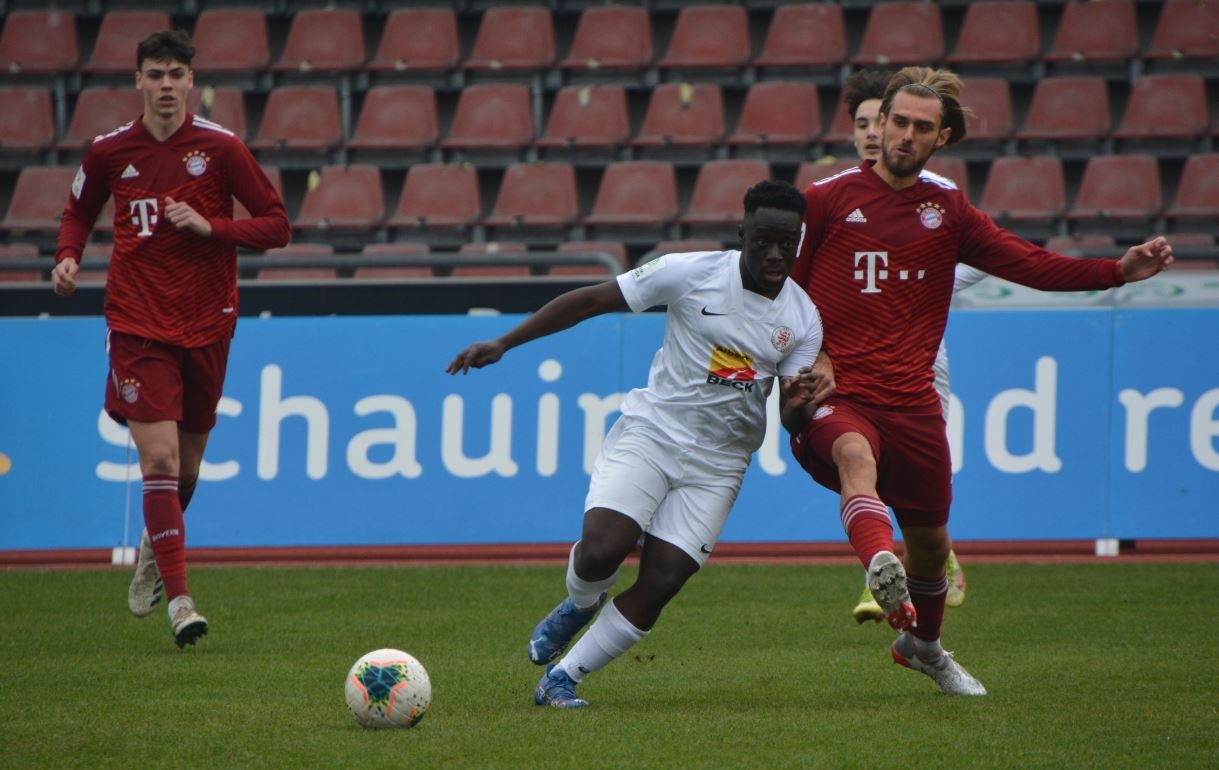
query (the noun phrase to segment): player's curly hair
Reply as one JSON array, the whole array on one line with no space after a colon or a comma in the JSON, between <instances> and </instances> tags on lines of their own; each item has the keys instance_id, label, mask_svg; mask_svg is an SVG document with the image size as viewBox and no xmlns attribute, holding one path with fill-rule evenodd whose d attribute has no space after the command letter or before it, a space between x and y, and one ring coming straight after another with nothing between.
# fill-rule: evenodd
<instances>
[{"instance_id":1,"label":"player's curly hair","mask_svg":"<svg viewBox=\"0 0 1219 770\"><path fill-rule=\"evenodd\" d=\"M865 69L854 73L848 77L844 83L842 98L852 122L860 105L864 101L872 99L882 99L889 81L893 74L893 70Z\"/></svg>"},{"instance_id":2,"label":"player's curly hair","mask_svg":"<svg viewBox=\"0 0 1219 770\"><path fill-rule=\"evenodd\" d=\"M771 208L795 212L803 219L806 211L807 203L803 194L791 184L786 182L765 180L755 185L746 192L744 199L744 209L746 214L753 214L760 208Z\"/></svg>"},{"instance_id":3,"label":"player's curly hair","mask_svg":"<svg viewBox=\"0 0 1219 770\"><path fill-rule=\"evenodd\" d=\"M962 105L960 99L962 84L961 78L949 70L918 66L910 66L900 70L892 76L885 90L880 109L881 113L887 115L895 94L900 91L939 99L942 106L941 126L951 129L946 145L954 144L966 136L966 117L973 112Z\"/></svg>"},{"instance_id":4,"label":"player's curly hair","mask_svg":"<svg viewBox=\"0 0 1219 770\"><path fill-rule=\"evenodd\" d=\"M137 47L136 58L137 71L141 69L144 60L159 61L175 61L190 66L196 51L189 35L184 29L158 31L141 40Z\"/></svg>"}]
</instances>

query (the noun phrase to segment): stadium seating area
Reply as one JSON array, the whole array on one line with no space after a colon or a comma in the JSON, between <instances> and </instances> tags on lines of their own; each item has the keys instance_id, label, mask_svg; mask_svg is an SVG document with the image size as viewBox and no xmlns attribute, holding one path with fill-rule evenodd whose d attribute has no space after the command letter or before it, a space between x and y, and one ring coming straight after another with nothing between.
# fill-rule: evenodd
<instances>
[{"instance_id":1,"label":"stadium seating area","mask_svg":"<svg viewBox=\"0 0 1219 770\"><path fill-rule=\"evenodd\" d=\"M191 108L242 135L281 189L294 225L294 244L243 277L316 280L507 275L604 275L611 264L630 266L662 243L733 244L742 190L761 177L807 183L855 161L840 92L846 76L862 66L949 65L967 82L963 100L974 110L967 139L932 163L1002 224L1031 239L1112 251L1154 232L1177 234L1212 267L1219 210L1219 0L997 0L993 2L830 2L643 0L637 2L440 0L427 6L392 0L178 0L152 5L110 0L0 1L0 266L15 260L21 269L0 270L3 280L46 276L30 263L49 259L70 177L90 139L138 116L141 99L130 86L136 40L169 24L192 32L198 48ZM556 266L553 255L609 255ZM108 227L93 234L98 253L107 253ZM489 274L477 260L505 269Z\"/></svg>"}]
</instances>

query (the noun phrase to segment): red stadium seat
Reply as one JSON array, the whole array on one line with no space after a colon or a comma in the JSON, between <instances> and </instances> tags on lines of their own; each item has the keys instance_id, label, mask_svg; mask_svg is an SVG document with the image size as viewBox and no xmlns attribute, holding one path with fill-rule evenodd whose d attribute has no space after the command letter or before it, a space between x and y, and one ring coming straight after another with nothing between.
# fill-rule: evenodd
<instances>
[{"instance_id":1,"label":"red stadium seat","mask_svg":"<svg viewBox=\"0 0 1219 770\"><path fill-rule=\"evenodd\" d=\"M530 97L526 86L515 84L476 84L467 86L461 90L450 130L442 145L445 149L522 149L533 143L534 127Z\"/></svg>"},{"instance_id":2,"label":"red stadium seat","mask_svg":"<svg viewBox=\"0 0 1219 770\"><path fill-rule=\"evenodd\" d=\"M739 159L709 161L700 167L686 212L678 221L690 225L715 224L737 224L742 216L744 195L747 189L760 181L772 179L770 165L762 160Z\"/></svg>"},{"instance_id":3,"label":"red stadium seat","mask_svg":"<svg viewBox=\"0 0 1219 770\"><path fill-rule=\"evenodd\" d=\"M678 214L678 202L676 174L672 164L660 161L623 161L607 165L602 177L591 213L584 221L590 226L642 226L661 227L673 222Z\"/></svg>"},{"instance_id":4,"label":"red stadium seat","mask_svg":"<svg viewBox=\"0 0 1219 770\"><path fill-rule=\"evenodd\" d=\"M560 89L556 96L544 133L536 142L538 147L556 149L607 148L612 149L624 146L630 138L630 123L625 90L621 86L571 85Z\"/></svg>"},{"instance_id":5,"label":"red stadium seat","mask_svg":"<svg viewBox=\"0 0 1219 770\"><path fill-rule=\"evenodd\" d=\"M847 59L846 30L841 6L835 3L785 4L775 9L760 53L754 62L757 67L817 68L826 69L835 68Z\"/></svg>"},{"instance_id":6,"label":"red stadium seat","mask_svg":"<svg viewBox=\"0 0 1219 770\"><path fill-rule=\"evenodd\" d=\"M269 265L263 266L257 271L256 278L260 280L333 280L337 278L337 269L329 266L279 266ZM267 261L272 262L278 259L285 260L304 258L320 258L333 257L335 253L333 246L326 244L303 244L291 243L284 247L270 249L263 253Z\"/></svg>"},{"instance_id":7,"label":"red stadium seat","mask_svg":"<svg viewBox=\"0 0 1219 770\"><path fill-rule=\"evenodd\" d=\"M1165 0L1161 6L1156 27L1151 41L1143 56L1148 60L1203 62L1213 63L1219 59L1219 8L1212 2L1200 2L1196 0Z\"/></svg>"},{"instance_id":8,"label":"red stadium seat","mask_svg":"<svg viewBox=\"0 0 1219 770\"><path fill-rule=\"evenodd\" d=\"M196 55L192 63L196 76L214 74L237 74L250 75L267 70L271 62L266 13L258 8L208 9L199 14L193 34Z\"/></svg>"},{"instance_id":9,"label":"red stadium seat","mask_svg":"<svg viewBox=\"0 0 1219 770\"><path fill-rule=\"evenodd\" d=\"M922 64L943 60L945 48L942 22L939 6L923 2L892 2L873 5L864 28L863 37L857 54L850 59L852 63L858 65L874 65Z\"/></svg>"},{"instance_id":10,"label":"red stadium seat","mask_svg":"<svg viewBox=\"0 0 1219 770\"><path fill-rule=\"evenodd\" d=\"M247 119L243 91L239 88L203 86L205 87L192 89L188 96L187 105L188 111L216 123L229 130L244 141L248 134Z\"/></svg>"},{"instance_id":11,"label":"red stadium seat","mask_svg":"<svg viewBox=\"0 0 1219 770\"><path fill-rule=\"evenodd\" d=\"M1189 220L1194 222L1219 220L1219 153L1191 155L1185 163L1172 205L1165 212L1169 220Z\"/></svg>"},{"instance_id":12,"label":"red stadium seat","mask_svg":"<svg viewBox=\"0 0 1219 770\"><path fill-rule=\"evenodd\" d=\"M1198 138L1206 135L1209 127L1209 113L1207 104L1205 80L1198 74L1155 74L1141 76L1134 83L1122 118L1113 136L1120 139L1167 139Z\"/></svg>"},{"instance_id":13,"label":"red stadium seat","mask_svg":"<svg viewBox=\"0 0 1219 770\"><path fill-rule=\"evenodd\" d=\"M1052 236L1045 241L1044 248L1053 252L1070 256L1076 256L1081 249L1106 249L1116 253L1117 249L1115 237L1105 234L1085 234L1083 235L1066 235Z\"/></svg>"},{"instance_id":14,"label":"red stadium seat","mask_svg":"<svg viewBox=\"0 0 1219 770\"><path fill-rule=\"evenodd\" d=\"M39 257L39 249L35 244L22 243L18 244L0 244L0 282L41 281L45 279L43 271L38 269L7 269L4 265L6 260L33 260ZM51 268L49 260L47 267Z\"/></svg>"},{"instance_id":15,"label":"red stadium seat","mask_svg":"<svg viewBox=\"0 0 1219 770\"><path fill-rule=\"evenodd\" d=\"M814 142L822 132L819 97L816 85L804 82L764 81L753 84L747 92L736 131L726 141L731 145L750 145L768 147L776 145L793 145L802 148Z\"/></svg>"},{"instance_id":16,"label":"red stadium seat","mask_svg":"<svg viewBox=\"0 0 1219 770\"><path fill-rule=\"evenodd\" d=\"M970 196L969 179L967 164L960 156L944 155L937 153L930 158L923 169L952 181L968 200Z\"/></svg>"},{"instance_id":17,"label":"red stadium seat","mask_svg":"<svg viewBox=\"0 0 1219 770\"><path fill-rule=\"evenodd\" d=\"M75 17L69 12L50 10L13 10L5 16L3 30L0 34L0 71L16 74L59 74L75 70L79 63L79 53ZM130 62L132 72L135 68L134 62ZM133 49L128 54L134 59Z\"/></svg>"},{"instance_id":18,"label":"red stadium seat","mask_svg":"<svg viewBox=\"0 0 1219 770\"><path fill-rule=\"evenodd\" d=\"M1149 155L1129 154L1091 157L1087 162L1073 208L1068 211L1067 217L1073 220L1124 219L1149 220L1160 214L1163 207L1158 159Z\"/></svg>"},{"instance_id":19,"label":"red stadium seat","mask_svg":"<svg viewBox=\"0 0 1219 770\"><path fill-rule=\"evenodd\" d=\"M651 94L641 128L631 143L634 147L649 148L683 146L711 146L723 141L726 132L722 91L719 85L711 84L667 83L657 86Z\"/></svg>"},{"instance_id":20,"label":"red stadium seat","mask_svg":"<svg viewBox=\"0 0 1219 770\"><path fill-rule=\"evenodd\" d=\"M353 72L362 68L366 58L361 12L353 9L326 8L301 10L293 15L282 55L272 68L277 72L319 72L334 73Z\"/></svg>"},{"instance_id":21,"label":"red stadium seat","mask_svg":"<svg viewBox=\"0 0 1219 770\"><path fill-rule=\"evenodd\" d=\"M567 241L558 245L556 250L560 253L585 252L602 252L610 255L616 259L622 271L630 267L626 250L622 243L614 241ZM586 265L573 265L573 267L589 267ZM550 272L554 273L553 267Z\"/></svg>"},{"instance_id":22,"label":"red stadium seat","mask_svg":"<svg viewBox=\"0 0 1219 770\"><path fill-rule=\"evenodd\" d=\"M473 48L463 67L468 70L495 71L533 71L548 68L554 64L556 56L553 21L550 10L540 6L497 7L488 8L482 15Z\"/></svg>"},{"instance_id":23,"label":"red stadium seat","mask_svg":"<svg viewBox=\"0 0 1219 770\"><path fill-rule=\"evenodd\" d=\"M121 73L132 73L136 71L135 54L138 43L150 34L172 29L170 17L166 11L111 10L103 16L97 37L89 59L82 68L83 72L112 74Z\"/></svg>"},{"instance_id":24,"label":"red stadium seat","mask_svg":"<svg viewBox=\"0 0 1219 770\"><path fill-rule=\"evenodd\" d=\"M145 107L141 93L130 87L91 87L83 90L79 93L70 123L63 139L59 144L60 149L83 150L98 136L106 134L124 125L139 119Z\"/></svg>"},{"instance_id":25,"label":"red stadium seat","mask_svg":"<svg viewBox=\"0 0 1219 770\"><path fill-rule=\"evenodd\" d=\"M296 230L370 230L379 226L386 216L379 168L372 165L353 165L349 166L327 166L322 169L317 185L306 191L299 214L293 224Z\"/></svg>"},{"instance_id":26,"label":"red stadium seat","mask_svg":"<svg viewBox=\"0 0 1219 770\"><path fill-rule=\"evenodd\" d=\"M644 264L656 258L669 254L677 254L708 251L720 251L724 249L724 245L720 240L705 238L689 238L685 239L668 239L659 241L649 250L640 257L636 264Z\"/></svg>"},{"instance_id":27,"label":"red stadium seat","mask_svg":"<svg viewBox=\"0 0 1219 770\"><path fill-rule=\"evenodd\" d=\"M1007 140L1012 136L1014 129L1013 107L1008 80L1000 78L970 78L965 80L962 92L962 102L974 112L967 120L966 142L990 142Z\"/></svg>"},{"instance_id":28,"label":"red stadium seat","mask_svg":"<svg viewBox=\"0 0 1219 770\"><path fill-rule=\"evenodd\" d=\"M391 227L415 231L433 231L437 229L450 229L456 232L473 226L482 221L482 207L477 173L474 167L467 164L416 164L409 168L394 212L387 223Z\"/></svg>"},{"instance_id":29,"label":"red stadium seat","mask_svg":"<svg viewBox=\"0 0 1219 770\"><path fill-rule=\"evenodd\" d=\"M839 103L832 112L831 124L821 139L822 144L832 147L838 145L852 145L848 148L843 146L842 152L850 151L853 155L856 151L853 145L853 118L847 111L846 105Z\"/></svg>"},{"instance_id":30,"label":"red stadium seat","mask_svg":"<svg viewBox=\"0 0 1219 770\"><path fill-rule=\"evenodd\" d=\"M566 163L515 163L506 169L492 214L486 219L486 225L500 228L543 227L566 227L575 223L579 215L579 204L574 167Z\"/></svg>"},{"instance_id":31,"label":"red stadium seat","mask_svg":"<svg viewBox=\"0 0 1219 770\"><path fill-rule=\"evenodd\" d=\"M1134 58L1138 53L1138 36L1134 0L1105 0L1101 3L1090 0L1070 0L1064 7L1052 45L1044 57L1048 62L1063 63L1082 63L1123 61Z\"/></svg>"},{"instance_id":32,"label":"red stadium seat","mask_svg":"<svg viewBox=\"0 0 1219 770\"><path fill-rule=\"evenodd\" d=\"M658 66L668 69L739 68L745 66L751 57L751 42L747 9L740 6L712 5L689 5L679 10L667 51Z\"/></svg>"},{"instance_id":33,"label":"red stadium seat","mask_svg":"<svg viewBox=\"0 0 1219 770\"><path fill-rule=\"evenodd\" d=\"M346 145L355 150L385 149L423 151L435 147L439 140L439 126L435 91L430 86L416 85L383 85L373 87L366 92L353 135Z\"/></svg>"},{"instance_id":34,"label":"red stadium seat","mask_svg":"<svg viewBox=\"0 0 1219 770\"><path fill-rule=\"evenodd\" d=\"M0 225L0 229L11 232L57 232L61 215L66 207L72 183L77 171L77 166L52 166L32 165L22 169L14 186L7 213Z\"/></svg>"},{"instance_id":35,"label":"red stadium seat","mask_svg":"<svg viewBox=\"0 0 1219 770\"><path fill-rule=\"evenodd\" d=\"M46 88L1 86L0 91L0 103L5 107L0 112L0 153L20 153L39 152L49 149L54 145L55 135L54 117L50 92Z\"/></svg>"},{"instance_id":36,"label":"red stadium seat","mask_svg":"<svg viewBox=\"0 0 1219 770\"><path fill-rule=\"evenodd\" d=\"M329 86L281 86L272 90L267 99L258 135L251 143L251 147L258 150L296 149L309 150L328 150L336 147L341 143L342 135L338 92Z\"/></svg>"},{"instance_id":37,"label":"red stadium seat","mask_svg":"<svg viewBox=\"0 0 1219 770\"><path fill-rule=\"evenodd\" d=\"M1023 140L1070 140L1103 138L1109 134L1111 128L1110 105L1106 83L1100 76L1069 76L1052 78L1038 82L1034 89L1031 103L1026 113L1024 126L1016 132L1016 138Z\"/></svg>"},{"instance_id":38,"label":"red stadium seat","mask_svg":"<svg viewBox=\"0 0 1219 770\"><path fill-rule=\"evenodd\" d=\"M1060 218L1067 208L1065 179L1061 159L1049 156L1037 157L1002 156L991 163L978 207L996 219L1019 221L1040 220L1046 221Z\"/></svg>"},{"instance_id":39,"label":"red stadium seat","mask_svg":"<svg viewBox=\"0 0 1219 770\"><path fill-rule=\"evenodd\" d=\"M510 262L496 264L496 255L505 254L524 254L528 252L527 244L516 242L492 242L462 244L459 249L459 254L470 255L486 255L487 261L482 264L467 264L454 266L450 275L456 278L483 278L528 277L532 273L529 264Z\"/></svg>"},{"instance_id":40,"label":"red stadium seat","mask_svg":"<svg viewBox=\"0 0 1219 770\"><path fill-rule=\"evenodd\" d=\"M566 70L584 70L600 74L607 70L636 71L650 67L655 57L650 16L646 8L619 6L588 7L581 13L568 55L559 65Z\"/></svg>"},{"instance_id":41,"label":"red stadium seat","mask_svg":"<svg viewBox=\"0 0 1219 770\"><path fill-rule=\"evenodd\" d=\"M954 49L947 59L950 64L998 64L1011 63L1032 64L1040 58L1041 47L1039 23L1036 5L1028 0L1006 0L998 2L972 3L967 6L959 35Z\"/></svg>"},{"instance_id":42,"label":"red stadium seat","mask_svg":"<svg viewBox=\"0 0 1219 770\"><path fill-rule=\"evenodd\" d=\"M460 58L460 48L456 15L452 8L399 8L389 12L375 57L366 67L373 72L388 71L407 73L449 72L457 68Z\"/></svg>"},{"instance_id":43,"label":"red stadium seat","mask_svg":"<svg viewBox=\"0 0 1219 770\"><path fill-rule=\"evenodd\" d=\"M364 265L356 267L353 273L353 278L374 279L394 279L431 278L436 274L433 265ZM424 243L381 243L379 244L366 244L361 251L362 256L385 258L408 258L414 256L426 255L430 253L430 247Z\"/></svg>"},{"instance_id":44,"label":"red stadium seat","mask_svg":"<svg viewBox=\"0 0 1219 770\"><path fill-rule=\"evenodd\" d=\"M799 166L793 182L796 187L802 191L815 182L840 173L845 170L855 168L860 165L860 161L855 157L837 159L827 156L817 161L806 161Z\"/></svg>"}]
</instances>

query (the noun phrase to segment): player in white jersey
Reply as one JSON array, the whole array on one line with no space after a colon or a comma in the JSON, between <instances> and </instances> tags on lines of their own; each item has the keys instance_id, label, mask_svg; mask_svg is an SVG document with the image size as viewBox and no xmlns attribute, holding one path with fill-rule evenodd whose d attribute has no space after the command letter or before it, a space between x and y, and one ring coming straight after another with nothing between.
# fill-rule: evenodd
<instances>
[{"instance_id":1,"label":"player in white jersey","mask_svg":"<svg viewBox=\"0 0 1219 770\"><path fill-rule=\"evenodd\" d=\"M571 549L566 579L568 596L538 624L531 635L528 652L534 664L551 664L595 615L596 621L559 663L548 665L535 690L535 703L564 709L588 705L574 690L584 676L605 666L647 636L665 606L711 554L739 490L746 469L766 430L766 401L777 376L789 404L820 400L832 389L832 380L811 371L823 339L819 314L803 290L787 279L799 245L805 202L799 191L787 183L761 182L745 193L740 250L668 254L602 284L579 288L556 298L499 339L469 346L446 369L451 374L495 363L510 348L608 312L667 306L664 343L653 359L646 388L631 390L596 459L585 504L582 537ZM621 564L641 540L640 566L636 582L606 603Z\"/></svg>"},{"instance_id":2,"label":"player in white jersey","mask_svg":"<svg viewBox=\"0 0 1219 770\"><path fill-rule=\"evenodd\" d=\"M853 142L860 160L878 160L881 155L879 113L882 98L892 72L879 70L862 70L849 77L844 85L843 100L853 122ZM947 419L950 400L950 372L946 343L942 338L933 367L935 388L940 398L943 416ZM966 582L963 570L954 551L949 552L947 567L948 592L946 604L953 607L961 606L965 601ZM867 587L865 578L865 586L851 615L859 624L868 621L881 622L885 614ZM955 269L954 293L975 284L988 276L986 272L959 262ZM921 174L944 179L925 170ZM946 184L953 184L950 180L943 179Z\"/></svg>"}]
</instances>

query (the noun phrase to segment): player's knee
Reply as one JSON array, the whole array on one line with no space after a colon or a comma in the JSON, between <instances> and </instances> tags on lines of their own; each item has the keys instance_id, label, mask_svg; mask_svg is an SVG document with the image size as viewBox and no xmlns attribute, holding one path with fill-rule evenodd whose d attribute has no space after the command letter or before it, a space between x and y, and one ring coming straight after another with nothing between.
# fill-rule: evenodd
<instances>
[{"instance_id":1,"label":"player's knee","mask_svg":"<svg viewBox=\"0 0 1219 770\"><path fill-rule=\"evenodd\" d=\"M155 444L140 449L140 466L144 475L164 475L177 476L179 472L179 462L177 453L172 446L165 444Z\"/></svg>"},{"instance_id":2,"label":"player's knee","mask_svg":"<svg viewBox=\"0 0 1219 770\"><path fill-rule=\"evenodd\" d=\"M611 539L600 539L594 540L582 539L576 551L574 564L577 574L582 576L610 574L619 566L629 553L629 547L624 551L621 545Z\"/></svg>"}]
</instances>

